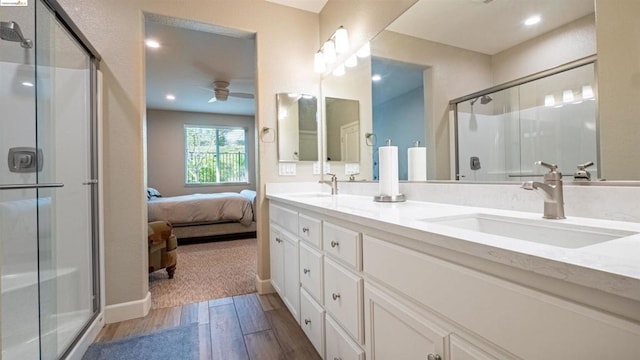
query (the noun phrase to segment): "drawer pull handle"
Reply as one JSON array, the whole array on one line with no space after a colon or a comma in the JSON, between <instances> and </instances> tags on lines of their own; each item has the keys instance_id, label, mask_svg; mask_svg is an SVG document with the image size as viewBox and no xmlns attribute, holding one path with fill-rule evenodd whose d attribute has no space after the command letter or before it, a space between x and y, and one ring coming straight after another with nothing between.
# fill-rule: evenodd
<instances>
[{"instance_id":1,"label":"drawer pull handle","mask_svg":"<svg viewBox=\"0 0 640 360\"><path fill-rule=\"evenodd\" d=\"M335 241L331 241L330 245L331 245L332 248L334 248L338 246L339 246L339 242Z\"/></svg>"},{"instance_id":2,"label":"drawer pull handle","mask_svg":"<svg viewBox=\"0 0 640 360\"><path fill-rule=\"evenodd\" d=\"M430 354L427 356L427 360L442 360L441 356L437 354Z\"/></svg>"},{"instance_id":3,"label":"drawer pull handle","mask_svg":"<svg viewBox=\"0 0 640 360\"><path fill-rule=\"evenodd\" d=\"M303 271L305 275L306 274L310 273L310 269L306 269L306 267Z\"/></svg>"},{"instance_id":4,"label":"drawer pull handle","mask_svg":"<svg viewBox=\"0 0 640 360\"><path fill-rule=\"evenodd\" d=\"M307 233L309 232L309 228L307 227L303 227L302 229L303 233Z\"/></svg>"},{"instance_id":5,"label":"drawer pull handle","mask_svg":"<svg viewBox=\"0 0 640 360\"><path fill-rule=\"evenodd\" d=\"M338 300L341 296L339 293L334 293L333 292L332 297L334 301Z\"/></svg>"},{"instance_id":6,"label":"drawer pull handle","mask_svg":"<svg viewBox=\"0 0 640 360\"><path fill-rule=\"evenodd\" d=\"M304 321L305 325L307 325L311 323L311 320L309 319L305 319Z\"/></svg>"},{"instance_id":7,"label":"drawer pull handle","mask_svg":"<svg viewBox=\"0 0 640 360\"><path fill-rule=\"evenodd\" d=\"M276 242L280 243L283 241L279 238L276 238Z\"/></svg>"}]
</instances>

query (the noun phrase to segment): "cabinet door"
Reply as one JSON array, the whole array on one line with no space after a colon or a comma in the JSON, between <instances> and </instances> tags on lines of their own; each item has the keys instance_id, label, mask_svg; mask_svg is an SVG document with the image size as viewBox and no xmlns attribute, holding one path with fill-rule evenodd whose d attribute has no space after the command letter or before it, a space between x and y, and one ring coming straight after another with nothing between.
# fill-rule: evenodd
<instances>
[{"instance_id":1,"label":"cabinet door","mask_svg":"<svg viewBox=\"0 0 640 360\"><path fill-rule=\"evenodd\" d=\"M376 288L369 284L365 284L365 339L367 360L398 360L427 359L431 353L435 357L444 358L445 339L447 332L408 307Z\"/></svg>"},{"instance_id":2,"label":"cabinet door","mask_svg":"<svg viewBox=\"0 0 640 360\"><path fill-rule=\"evenodd\" d=\"M299 260L298 239L285 235L284 234L282 243L284 248L284 292L285 294L283 300L298 323L300 322L299 310L300 308L300 292L299 269Z\"/></svg>"},{"instance_id":3,"label":"cabinet door","mask_svg":"<svg viewBox=\"0 0 640 360\"><path fill-rule=\"evenodd\" d=\"M363 343L364 338L362 329L363 325L363 309L362 305L363 299L362 285L363 279L359 276L325 256L324 271L324 279L325 283L324 294L324 302L325 308L344 328L350 335L360 343Z\"/></svg>"},{"instance_id":4,"label":"cabinet door","mask_svg":"<svg viewBox=\"0 0 640 360\"><path fill-rule=\"evenodd\" d=\"M300 242L300 280L301 284L319 303L323 304L323 298L322 294L323 286L323 255L320 253L314 250L308 245L303 242Z\"/></svg>"},{"instance_id":5,"label":"cabinet door","mask_svg":"<svg viewBox=\"0 0 640 360\"><path fill-rule=\"evenodd\" d=\"M487 344L472 343L473 340L468 339L453 333L449 335L450 351L450 360L510 360L515 359L515 357L508 355L494 346L491 346Z\"/></svg>"},{"instance_id":6,"label":"cabinet door","mask_svg":"<svg viewBox=\"0 0 640 360\"><path fill-rule=\"evenodd\" d=\"M285 295L284 290L284 260L283 256L284 246L281 234L277 226L272 223L270 225L270 257L271 279L272 286L283 299Z\"/></svg>"},{"instance_id":7,"label":"cabinet door","mask_svg":"<svg viewBox=\"0 0 640 360\"><path fill-rule=\"evenodd\" d=\"M301 320L300 324L302 329L313 345L321 358L324 358L325 340L324 309L303 289L301 289L300 316Z\"/></svg>"},{"instance_id":8,"label":"cabinet door","mask_svg":"<svg viewBox=\"0 0 640 360\"><path fill-rule=\"evenodd\" d=\"M364 360L364 352L336 322L327 313L325 325L326 333L326 355L325 359L330 360Z\"/></svg>"}]
</instances>

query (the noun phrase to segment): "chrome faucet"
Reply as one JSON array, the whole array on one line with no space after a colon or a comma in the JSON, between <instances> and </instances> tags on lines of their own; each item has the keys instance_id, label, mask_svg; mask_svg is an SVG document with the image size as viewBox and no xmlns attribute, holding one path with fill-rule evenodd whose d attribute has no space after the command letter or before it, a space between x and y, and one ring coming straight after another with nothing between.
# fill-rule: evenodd
<instances>
[{"instance_id":1,"label":"chrome faucet","mask_svg":"<svg viewBox=\"0 0 640 360\"><path fill-rule=\"evenodd\" d=\"M325 180L318 181L321 183L327 184L331 186L331 194L334 195L338 194L338 187L337 178L336 174L328 173L326 173L326 175L330 175L331 177L329 181Z\"/></svg>"},{"instance_id":2,"label":"chrome faucet","mask_svg":"<svg viewBox=\"0 0 640 360\"><path fill-rule=\"evenodd\" d=\"M544 183L529 181L523 183L521 187L526 190L542 189L545 193L544 210L543 218L550 219L565 219L564 208L562 174L557 169L557 165L553 164L550 164L540 161L534 163L549 168L550 171L544 175Z\"/></svg>"},{"instance_id":3,"label":"chrome faucet","mask_svg":"<svg viewBox=\"0 0 640 360\"><path fill-rule=\"evenodd\" d=\"M585 163L577 166L577 170L574 174L574 180L577 181L590 181L591 179L591 173L585 169L595 164L591 161L589 162Z\"/></svg>"}]
</instances>

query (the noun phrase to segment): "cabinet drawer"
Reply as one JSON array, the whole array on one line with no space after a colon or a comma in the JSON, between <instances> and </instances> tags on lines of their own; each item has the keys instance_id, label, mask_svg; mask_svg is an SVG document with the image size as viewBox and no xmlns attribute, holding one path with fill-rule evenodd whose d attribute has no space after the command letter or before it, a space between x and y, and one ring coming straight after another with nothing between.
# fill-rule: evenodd
<instances>
[{"instance_id":1,"label":"cabinet drawer","mask_svg":"<svg viewBox=\"0 0 640 360\"><path fill-rule=\"evenodd\" d=\"M298 214L296 211L292 210L276 205L270 203L269 212L270 222L275 223L279 225L285 230L294 234L298 234Z\"/></svg>"},{"instance_id":2,"label":"cabinet drawer","mask_svg":"<svg viewBox=\"0 0 640 360\"><path fill-rule=\"evenodd\" d=\"M301 284L310 294L318 302L322 303L323 299L322 293L323 281L323 255L308 245L300 241L300 273L299 275Z\"/></svg>"},{"instance_id":3,"label":"cabinet drawer","mask_svg":"<svg viewBox=\"0 0 640 360\"><path fill-rule=\"evenodd\" d=\"M326 332L326 355L325 359L330 360L340 359L343 360L364 360L364 352L341 328L329 315L326 315L326 320L325 324Z\"/></svg>"},{"instance_id":4,"label":"cabinet drawer","mask_svg":"<svg viewBox=\"0 0 640 360\"><path fill-rule=\"evenodd\" d=\"M474 343L454 333L449 335L450 347L450 358L457 360L513 360L514 358L493 347L489 347L488 345L479 345L478 343Z\"/></svg>"},{"instance_id":5,"label":"cabinet drawer","mask_svg":"<svg viewBox=\"0 0 640 360\"><path fill-rule=\"evenodd\" d=\"M324 295L324 302L326 310L336 319L352 337L361 343L363 342L363 279L345 268L325 257L324 261L324 278L325 282Z\"/></svg>"},{"instance_id":6,"label":"cabinet drawer","mask_svg":"<svg viewBox=\"0 0 640 360\"><path fill-rule=\"evenodd\" d=\"M355 231L351 230L329 223L325 221L322 226L323 230L323 247L326 253L348 264L357 270L361 270L361 234Z\"/></svg>"},{"instance_id":7,"label":"cabinet drawer","mask_svg":"<svg viewBox=\"0 0 640 360\"><path fill-rule=\"evenodd\" d=\"M319 305L311 297L304 289L301 289L300 316L300 324L304 332L322 358L324 358L324 316L325 312L323 308Z\"/></svg>"},{"instance_id":8,"label":"cabinet drawer","mask_svg":"<svg viewBox=\"0 0 640 360\"><path fill-rule=\"evenodd\" d=\"M323 248L322 247L322 238L321 233L322 229L321 220L314 218L308 216L303 214L299 214L298 219L298 235L301 239L309 242L319 249Z\"/></svg>"}]
</instances>

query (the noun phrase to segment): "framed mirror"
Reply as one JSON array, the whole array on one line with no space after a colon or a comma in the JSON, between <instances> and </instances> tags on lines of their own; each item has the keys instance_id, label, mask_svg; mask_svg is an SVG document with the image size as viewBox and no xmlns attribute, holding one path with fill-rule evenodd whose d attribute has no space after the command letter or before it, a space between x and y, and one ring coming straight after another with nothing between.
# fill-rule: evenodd
<instances>
[{"instance_id":1,"label":"framed mirror","mask_svg":"<svg viewBox=\"0 0 640 360\"><path fill-rule=\"evenodd\" d=\"M360 105L358 100L325 97L326 135L327 142L326 147L327 161L339 161L349 163L358 163L360 160Z\"/></svg>"},{"instance_id":2,"label":"framed mirror","mask_svg":"<svg viewBox=\"0 0 640 360\"><path fill-rule=\"evenodd\" d=\"M317 99L315 96L295 93L276 93L278 126L278 160L283 162L304 161L319 161L318 151L319 146L318 139L318 110Z\"/></svg>"}]
</instances>

